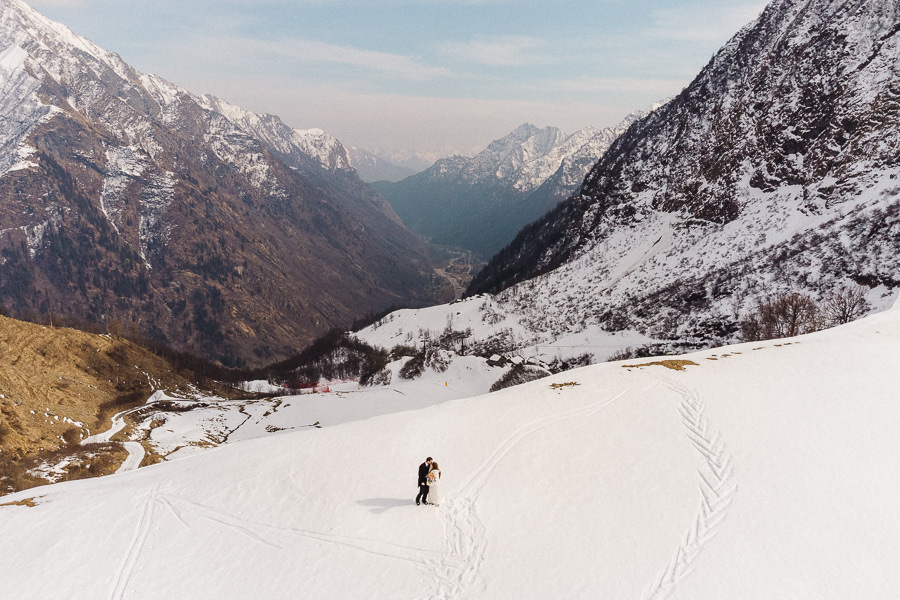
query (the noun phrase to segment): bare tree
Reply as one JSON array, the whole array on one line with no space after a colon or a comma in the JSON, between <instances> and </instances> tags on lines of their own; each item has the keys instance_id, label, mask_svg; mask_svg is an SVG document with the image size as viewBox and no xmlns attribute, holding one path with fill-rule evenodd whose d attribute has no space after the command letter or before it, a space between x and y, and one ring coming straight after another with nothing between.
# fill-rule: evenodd
<instances>
[{"instance_id":1,"label":"bare tree","mask_svg":"<svg viewBox=\"0 0 900 600\"><path fill-rule=\"evenodd\" d=\"M825 317L830 325L838 325L850 322L866 314L871 308L866 299L866 288L856 285L854 286L845 286L832 291L825 299L824 304Z\"/></svg>"},{"instance_id":2,"label":"bare tree","mask_svg":"<svg viewBox=\"0 0 900 600\"><path fill-rule=\"evenodd\" d=\"M124 327L121 321L117 318L114 318L107 322L107 333L112 337L117 339L122 337Z\"/></svg>"},{"instance_id":3,"label":"bare tree","mask_svg":"<svg viewBox=\"0 0 900 600\"><path fill-rule=\"evenodd\" d=\"M759 341L766 338L763 337L763 328L758 314L752 314L740 321L741 335L743 341ZM628 358L625 356L620 357L616 356L610 360L617 360L620 358Z\"/></svg>"},{"instance_id":4,"label":"bare tree","mask_svg":"<svg viewBox=\"0 0 900 600\"><path fill-rule=\"evenodd\" d=\"M750 315L741 322L742 337L746 341L755 341L795 336L821 329L820 311L814 301L808 296L798 293L791 293L782 295L767 303L759 302L755 313Z\"/></svg>"},{"instance_id":5,"label":"bare tree","mask_svg":"<svg viewBox=\"0 0 900 600\"><path fill-rule=\"evenodd\" d=\"M819 309L813 300L805 294L793 293L776 300L773 316L774 322L780 325L780 329L785 334L778 337L789 337L806 333L820 329Z\"/></svg>"}]
</instances>

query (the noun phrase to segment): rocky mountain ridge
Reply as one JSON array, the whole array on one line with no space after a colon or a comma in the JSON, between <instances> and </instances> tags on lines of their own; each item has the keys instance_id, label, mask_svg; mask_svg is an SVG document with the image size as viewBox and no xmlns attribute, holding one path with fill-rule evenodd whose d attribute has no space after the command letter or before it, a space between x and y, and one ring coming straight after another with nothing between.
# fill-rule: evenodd
<instances>
[{"instance_id":1,"label":"rocky mountain ridge","mask_svg":"<svg viewBox=\"0 0 900 600\"><path fill-rule=\"evenodd\" d=\"M19 317L52 312L94 322L120 321L141 330L152 339L231 364L258 365L290 355L323 331L390 305L429 302L441 297L443 283L434 276L428 247L403 227L392 208L358 178L341 143L321 130L293 130L276 117L251 113L212 97L195 95L157 76L139 73L119 58L44 17L19 0L0 0L0 255L0 303Z\"/></svg>"},{"instance_id":2,"label":"rocky mountain ridge","mask_svg":"<svg viewBox=\"0 0 900 600\"><path fill-rule=\"evenodd\" d=\"M591 167L615 139L644 113L634 112L614 127L599 129L590 126L568 135L554 127L539 128L531 124L523 124L507 135L490 143L484 150L473 157L453 156L438 160L431 168L396 183L379 183L374 186L390 203L407 226L438 243L476 251L486 258L511 239L523 226L542 215L576 190Z\"/></svg>"},{"instance_id":3,"label":"rocky mountain ridge","mask_svg":"<svg viewBox=\"0 0 900 600\"><path fill-rule=\"evenodd\" d=\"M900 7L895 3L777 0L725 45L681 95L635 124L613 144L585 179L581 192L521 232L474 280L467 293L498 292L498 299L517 303L535 326L569 330L595 325L611 331L633 329L660 339L690 339L703 343L736 337L740 319L760 301L791 290L819 298L842 285L864 285L872 307L885 307L900 285L900 75Z\"/></svg>"}]
</instances>

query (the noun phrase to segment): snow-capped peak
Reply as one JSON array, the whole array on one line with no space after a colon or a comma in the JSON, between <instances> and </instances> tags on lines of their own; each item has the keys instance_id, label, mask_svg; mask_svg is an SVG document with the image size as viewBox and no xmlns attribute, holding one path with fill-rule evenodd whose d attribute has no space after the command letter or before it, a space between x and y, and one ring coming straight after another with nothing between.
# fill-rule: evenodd
<instances>
[{"instance_id":1,"label":"snow-capped peak","mask_svg":"<svg viewBox=\"0 0 900 600\"><path fill-rule=\"evenodd\" d=\"M124 129L112 120L133 119L123 114L134 110L99 103L94 105L96 95L79 93L93 74L104 81L116 80L121 92L113 102L127 104L134 94L148 93L159 107L158 118L168 125L178 122L185 103L192 103L217 113L246 135L258 138L284 155L306 155L326 170L350 170L345 148L338 140L320 129L291 129L275 116L254 113L213 97L196 95L156 75L139 73L115 54L102 49L89 40L72 32L68 27L48 19L20 0L3 0L0 4L0 87L8 91L9 106L0 106L0 146L4 151L0 164L0 175L15 164L14 156L33 127L54 110L38 97L37 91L42 84L42 77L48 77L67 91L67 106L57 106L56 110L77 110L109 122L114 129ZM129 144L137 145L150 155L154 155L154 144L149 135L150 124L130 124L126 129ZM25 68L29 61L36 69Z\"/></svg>"},{"instance_id":2,"label":"snow-capped peak","mask_svg":"<svg viewBox=\"0 0 900 600\"><path fill-rule=\"evenodd\" d=\"M316 160L322 168L331 171L352 169L346 149L338 139L319 128L301 129L292 129L278 117L273 115L252 112L210 95L205 95L201 98L206 107L223 115L229 122L263 141L282 154L291 155L299 152Z\"/></svg>"},{"instance_id":3,"label":"snow-capped peak","mask_svg":"<svg viewBox=\"0 0 900 600\"><path fill-rule=\"evenodd\" d=\"M74 33L71 29L60 23L48 19L21 0L4 0L0 5L0 40L4 40L14 45L18 45L26 38L30 38L40 43L44 52L59 52L66 49L89 57L97 62L102 63L113 70L124 80L134 76L134 70L116 54L104 50L89 40ZM0 41L0 47L5 45Z\"/></svg>"},{"instance_id":4,"label":"snow-capped peak","mask_svg":"<svg viewBox=\"0 0 900 600\"><path fill-rule=\"evenodd\" d=\"M599 158L618 136L626 130L629 125L647 113L637 111L630 114L615 126L599 129L590 125L569 135L554 127L539 128L529 123L522 124L507 135L492 142L481 152L470 158L454 156L439 161L434 165L435 173L444 177L457 176L470 183L481 181L499 181L519 192L531 192L539 187L560 169L564 171L557 185L565 186L566 192L580 183L587 171ZM560 197L567 195L561 191Z\"/></svg>"}]
</instances>

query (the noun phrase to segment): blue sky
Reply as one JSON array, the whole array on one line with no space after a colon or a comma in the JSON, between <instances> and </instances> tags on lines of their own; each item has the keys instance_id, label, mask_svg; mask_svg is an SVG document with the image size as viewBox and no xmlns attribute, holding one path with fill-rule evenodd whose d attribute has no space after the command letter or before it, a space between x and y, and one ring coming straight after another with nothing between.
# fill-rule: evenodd
<instances>
[{"instance_id":1,"label":"blue sky","mask_svg":"<svg viewBox=\"0 0 900 600\"><path fill-rule=\"evenodd\" d=\"M541 2L526 0L371 1L367 0L31 0L34 7L144 71L156 73L197 93L211 93L250 110L277 114L295 128L321 127L348 144L395 155L416 152L432 158L453 153L471 154L524 122L557 126L569 133L587 125L602 127L615 124L629 112L679 92L738 29L758 15L766 3L761 0L608 0Z\"/></svg>"}]
</instances>

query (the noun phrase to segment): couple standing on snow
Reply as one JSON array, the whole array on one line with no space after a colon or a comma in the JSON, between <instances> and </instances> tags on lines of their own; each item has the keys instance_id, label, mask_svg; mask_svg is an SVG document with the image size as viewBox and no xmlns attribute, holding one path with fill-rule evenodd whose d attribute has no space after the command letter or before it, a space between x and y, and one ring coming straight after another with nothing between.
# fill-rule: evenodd
<instances>
[{"instance_id":1,"label":"couple standing on snow","mask_svg":"<svg viewBox=\"0 0 900 600\"><path fill-rule=\"evenodd\" d=\"M430 457L428 457L425 462L420 465L418 471L418 481L419 491L415 501L417 505L421 504L432 505L440 505L440 500L438 486L440 480L441 472L437 462ZM430 493L432 501L427 501Z\"/></svg>"}]
</instances>

